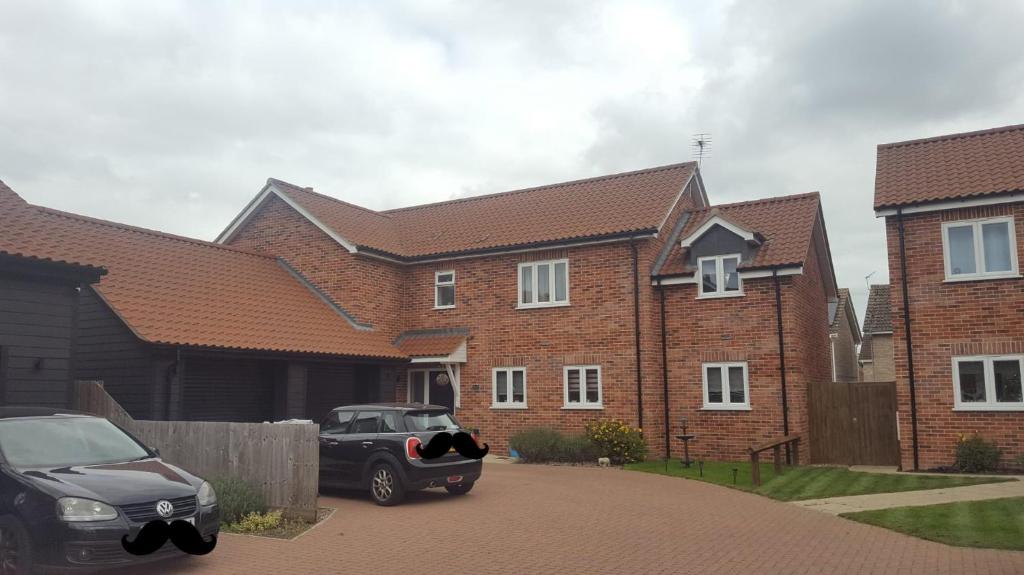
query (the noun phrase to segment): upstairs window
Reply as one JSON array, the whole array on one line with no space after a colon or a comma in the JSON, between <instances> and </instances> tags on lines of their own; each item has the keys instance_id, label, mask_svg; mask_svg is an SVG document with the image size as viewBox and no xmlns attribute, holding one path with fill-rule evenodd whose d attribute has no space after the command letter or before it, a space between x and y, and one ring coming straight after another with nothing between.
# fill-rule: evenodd
<instances>
[{"instance_id":1,"label":"upstairs window","mask_svg":"<svg viewBox=\"0 0 1024 575\"><path fill-rule=\"evenodd\" d=\"M518 286L519 290L519 297L518 308L559 306L568 305L569 301L568 268L568 259L522 263L518 266L519 274Z\"/></svg>"},{"instance_id":2,"label":"upstairs window","mask_svg":"<svg viewBox=\"0 0 1024 575\"><path fill-rule=\"evenodd\" d=\"M946 280L960 280L981 279L1018 276L1018 269L1013 217L1003 217L972 221L949 222L942 224Z\"/></svg>"},{"instance_id":3,"label":"upstairs window","mask_svg":"<svg viewBox=\"0 0 1024 575\"><path fill-rule=\"evenodd\" d=\"M564 407L571 409L602 409L601 373L600 366L566 366L564 370Z\"/></svg>"},{"instance_id":4,"label":"upstairs window","mask_svg":"<svg viewBox=\"0 0 1024 575\"><path fill-rule=\"evenodd\" d=\"M750 410L748 367L746 362L737 362L733 363L703 363L704 409L709 410Z\"/></svg>"},{"instance_id":5,"label":"upstairs window","mask_svg":"<svg viewBox=\"0 0 1024 575\"><path fill-rule=\"evenodd\" d=\"M455 275L454 271L440 271L435 273L435 309L455 308Z\"/></svg>"},{"instance_id":6,"label":"upstairs window","mask_svg":"<svg viewBox=\"0 0 1024 575\"><path fill-rule=\"evenodd\" d=\"M955 397L954 405L956 410L982 410L986 411L1001 410L1024 411L1024 388L1022 388L1022 373L1024 365L1024 356L987 356L957 357L953 358L953 369Z\"/></svg>"},{"instance_id":7,"label":"upstairs window","mask_svg":"<svg viewBox=\"0 0 1024 575\"><path fill-rule=\"evenodd\" d=\"M739 276L738 267L740 260L740 255L728 255L724 256L704 257L698 259L699 269L699 297L721 297L742 295L742 283Z\"/></svg>"}]
</instances>

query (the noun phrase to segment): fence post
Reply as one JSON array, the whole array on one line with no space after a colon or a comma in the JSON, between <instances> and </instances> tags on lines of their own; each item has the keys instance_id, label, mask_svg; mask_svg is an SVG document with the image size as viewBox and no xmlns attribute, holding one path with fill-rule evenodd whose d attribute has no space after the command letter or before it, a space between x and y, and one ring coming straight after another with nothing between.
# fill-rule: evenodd
<instances>
[{"instance_id":1,"label":"fence post","mask_svg":"<svg viewBox=\"0 0 1024 575\"><path fill-rule=\"evenodd\" d=\"M793 466L800 466L800 455L799 457L800 450L800 437L797 437L793 443L793 457L792 462Z\"/></svg>"},{"instance_id":2,"label":"fence post","mask_svg":"<svg viewBox=\"0 0 1024 575\"><path fill-rule=\"evenodd\" d=\"M751 451L752 477L752 482L754 487L757 487L761 485L760 471L759 464L759 452Z\"/></svg>"},{"instance_id":3,"label":"fence post","mask_svg":"<svg viewBox=\"0 0 1024 575\"><path fill-rule=\"evenodd\" d=\"M782 470L781 445L777 445L773 447L774 466L774 470L776 474L781 474Z\"/></svg>"}]
</instances>

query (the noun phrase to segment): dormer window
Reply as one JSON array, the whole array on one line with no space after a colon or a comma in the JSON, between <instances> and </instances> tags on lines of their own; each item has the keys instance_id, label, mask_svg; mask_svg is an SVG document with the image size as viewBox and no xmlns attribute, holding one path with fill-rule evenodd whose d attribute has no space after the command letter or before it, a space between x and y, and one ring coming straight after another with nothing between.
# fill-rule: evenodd
<instances>
[{"instance_id":1,"label":"dormer window","mask_svg":"<svg viewBox=\"0 0 1024 575\"><path fill-rule=\"evenodd\" d=\"M705 298L736 296L742 295L742 283L738 272L738 268L741 256L737 254L720 256L702 257L698 259L699 271L698 283L699 287L699 297Z\"/></svg>"}]
</instances>

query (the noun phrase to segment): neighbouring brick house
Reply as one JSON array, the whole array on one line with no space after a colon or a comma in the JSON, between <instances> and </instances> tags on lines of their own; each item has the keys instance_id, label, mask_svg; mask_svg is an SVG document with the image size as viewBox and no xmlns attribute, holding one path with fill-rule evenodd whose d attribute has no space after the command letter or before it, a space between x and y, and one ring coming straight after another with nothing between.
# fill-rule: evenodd
<instances>
[{"instance_id":1,"label":"neighbouring brick house","mask_svg":"<svg viewBox=\"0 0 1024 575\"><path fill-rule=\"evenodd\" d=\"M886 218L891 286L892 320L903 468L925 469L953 464L957 435L976 432L999 446L1008 460L1024 453L1024 398L1021 379L1024 347L1024 295L1018 258L1024 237L1024 126L1007 127L878 146L874 206L877 216Z\"/></svg>"},{"instance_id":2,"label":"neighbouring brick house","mask_svg":"<svg viewBox=\"0 0 1024 575\"><path fill-rule=\"evenodd\" d=\"M579 432L586 421L615 416L642 427L655 454L681 448L673 439L684 415L698 438L694 451L716 457L742 458L751 443L806 429L806 387L810 381L831 381L830 306L838 306L838 294L817 193L710 207L696 164L686 163L529 189L386 211L371 211L273 178L217 239L218 243L268 254L286 262L352 320L384 336L411 359L409 364L393 373L393 399L449 404L464 423L480 428L496 452L505 452L509 435L531 427L548 426Z\"/></svg>"},{"instance_id":3,"label":"neighbouring brick house","mask_svg":"<svg viewBox=\"0 0 1024 575\"><path fill-rule=\"evenodd\" d=\"M838 300L829 304L829 313L831 320L829 333L830 339L830 350L832 365L832 382L851 382L860 380L860 367L858 361L858 346L862 344L862 337L861 332L849 289L841 287L838 291Z\"/></svg>"},{"instance_id":4,"label":"neighbouring brick house","mask_svg":"<svg viewBox=\"0 0 1024 575\"><path fill-rule=\"evenodd\" d=\"M859 356L862 381L895 381L892 312L890 286L886 284L870 285L869 297L865 317L863 330L864 334Z\"/></svg>"}]
</instances>

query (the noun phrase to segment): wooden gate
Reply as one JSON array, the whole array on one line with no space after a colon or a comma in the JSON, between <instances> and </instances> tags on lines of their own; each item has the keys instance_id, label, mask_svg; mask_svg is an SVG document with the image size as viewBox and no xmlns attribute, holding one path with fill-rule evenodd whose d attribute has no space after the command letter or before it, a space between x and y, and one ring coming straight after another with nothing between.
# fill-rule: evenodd
<instances>
[{"instance_id":1,"label":"wooden gate","mask_svg":"<svg viewBox=\"0 0 1024 575\"><path fill-rule=\"evenodd\" d=\"M810 453L812 463L822 463L860 465L899 465L899 460L896 414L897 406L895 382L862 382L844 383L822 382L813 384L808 389Z\"/></svg>"}]
</instances>

